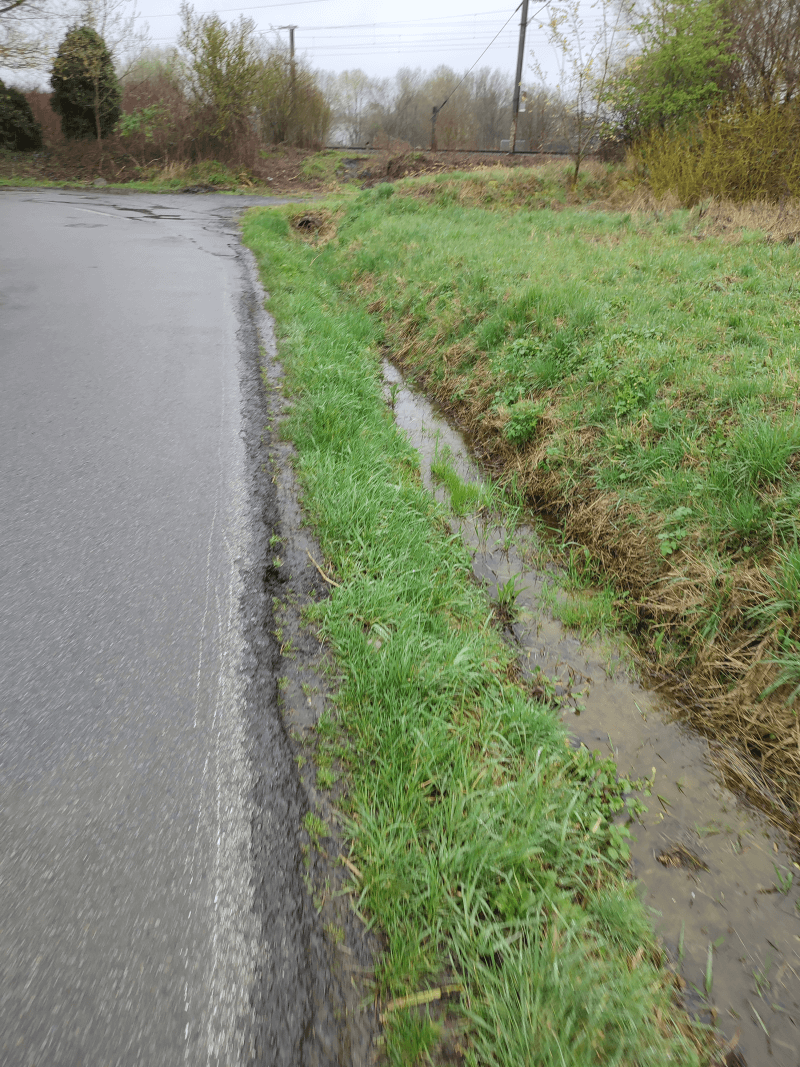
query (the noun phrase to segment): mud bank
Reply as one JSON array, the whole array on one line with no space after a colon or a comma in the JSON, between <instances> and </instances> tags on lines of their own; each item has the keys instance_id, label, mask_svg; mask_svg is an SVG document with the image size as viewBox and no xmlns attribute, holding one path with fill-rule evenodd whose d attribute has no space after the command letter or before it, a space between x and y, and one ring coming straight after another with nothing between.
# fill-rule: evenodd
<instances>
[{"instance_id":1,"label":"mud bank","mask_svg":"<svg viewBox=\"0 0 800 1067\"><path fill-rule=\"evenodd\" d=\"M515 576L518 614L506 633L519 649L521 668L532 684L550 678L573 742L615 758L622 776L650 783L638 796L647 809L633 822L632 871L680 977L688 1010L719 1027L743 1063L796 1067L800 1051L796 1020L800 1019L800 928L798 917L800 869L795 861L796 842L725 786L707 741L677 721L675 707L634 679L621 655L598 643L583 642L565 630L542 605L542 594L554 574L534 568L531 561L541 557L541 543L532 526L508 531L477 515L450 521L472 553L474 573L492 599ZM423 481L444 504L450 499L431 475L431 462L446 450L464 482L479 483L484 477L462 437L429 402L408 388L398 371L387 361L383 366L385 395L397 422L419 453Z\"/></svg>"}]
</instances>

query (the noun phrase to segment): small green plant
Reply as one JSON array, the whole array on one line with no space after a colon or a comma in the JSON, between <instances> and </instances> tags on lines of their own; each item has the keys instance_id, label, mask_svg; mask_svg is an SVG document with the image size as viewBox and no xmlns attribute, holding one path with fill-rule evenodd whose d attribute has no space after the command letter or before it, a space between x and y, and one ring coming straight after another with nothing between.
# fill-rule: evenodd
<instances>
[{"instance_id":1,"label":"small green plant","mask_svg":"<svg viewBox=\"0 0 800 1067\"><path fill-rule=\"evenodd\" d=\"M630 859L630 846L631 832L627 826L614 823L609 825L609 844L607 850L608 856L613 860L617 860L623 863L628 863Z\"/></svg>"},{"instance_id":2,"label":"small green plant","mask_svg":"<svg viewBox=\"0 0 800 1067\"><path fill-rule=\"evenodd\" d=\"M521 400L511 407L509 419L504 428L503 432L506 439L512 444L519 447L528 442L534 435L544 409L544 404L531 401Z\"/></svg>"},{"instance_id":3,"label":"small green plant","mask_svg":"<svg viewBox=\"0 0 800 1067\"><path fill-rule=\"evenodd\" d=\"M792 887L793 881L793 872L789 871L784 871L777 865L773 863L777 881L777 887L781 893L787 896Z\"/></svg>"},{"instance_id":4,"label":"small green plant","mask_svg":"<svg viewBox=\"0 0 800 1067\"><path fill-rule=\"evenodd\" d=\"M446 447L436 452L430 468L432 477L445 486L450 496L450 502L454 515L464 516L485 507L491 506L492 492L490 487L480 482L466 482L459 475L455 468L450 450Z\"/></svg>"},{"instance_id":5,"label":"small green plant","mask_svg":"<svg viewBox=\"0 0 800 1067\"><path fill-rule=\"evenodd\" d=\"M308 834L313 846L319 849L321 840L328 836L328 828L321 818L314 813L309 811L303 818L303 826Z\"/></svg>"},{"instance_id":6,"label":"small green plant","mask_svg":"<svg viewBox=\"0 0 800 1067\"><path fill-rule=\"evenodd\" d=\"M569 546L561 545L562 549L569 547L566 559L566 573L569 584L575 588L585 588L592 580L592 566L591 553L586 546L570 544Z\"/></svg>"},{"instance_id":7,"label":"small green plant","mask_svg":"<svg viewBox=\"0 0 800 1067\"><path fill-rule=\"evenodd\" d=\"M389 1060L391 1067L419 1067L423 1064L432 1062L431 1055L439 1039L441 1028L428 1016L421 1017L410 1011L400 1011L392 1014L389 1024L390 1033Z\"/></svg>"},{"instance_id":8,"label":"small green plant","mask_svg":"<svg viewBox=\"0 0 800 1067\"><path fill-rule=\"evenodd\" d=\"M762 700L767 697L778 689L784 686L794 686L785 701L788 706L800 696L800 644L784 632L781 636L780 651L767 661L778 667L777 677L764 690L761 695Z\"/></svg>"},{"instance_id":9,"label":"small green plant","mask_svg":"<svg viewBox=\"0 0 800 1067\"><path fill-rule=\"evenodd\" d=\"M497 604L503 617L513 619L517 613L517 601L521 590L516 586L520 575L514 574L504 583L498 586L497 595Z\"/></svg>"},{"instance_id":10,"label":"small green plant","mask_svg":"<svg viewBox=\"0 0 800 1067\"><path fill-rule=\"evenodd\" d=\"M340 926L332 922L324 925L324 932L329 941L335 945L343 944L345 937L345 930Z\"/></svg>"},{"instance_id":11,"label":"small green plant","mask_svg":"<svg viewBox=\"0 0 800 1067\"><path fill-rule=\"evenodd\" d=\"M624 376L614 397L614 413L617 419L628 418L638 414L649 402L652 392L649 380L641 370L631 369Z\"/></svg>"},{"instance_id":12,"label":"small green plant","mask_svg":"<svg viewBox=\"0 0 800 1067\"><path fill-rule=\"evenodd\" d=\"M753 977L756 987L756 991L759 997L764 998L764 994L769 992L771 988L771 983L769 979L768 974L771 964L768 959L766 964L762 967L753 971Z\"/></svg>"},{"instance_id":13,"label":"small green plant","mask_svg":"<svg viewBox=\"0 0 800 1067\"><path fill-rule=\"evenodd\" d=\"M327 766L318 766L316 778L316 783L318 788L327 790L332 788L337 779L331 767Z\"/></svg>"},{"instance_id":14,"label":"small green plant","mask_svg":"<svg viewBox=\"0 0 800 1067\"><path fill-rule=\"evenodd\" d=\"M603 635L616 628L622 621L616 606L618 599L612 586L607 585L599 589L576 588L568 594L565 599L558 599L551 590L543 596L543 602L548 603L554 617L560 620L566 628L577 630L585 637L595 634Z\"/></svg>"},{"instance_id":15,"label":"small green plant","mask_svg":"<svg viewBox=\"0 0 800 1067\"><path fill-rule=\"evenodd\" d=\"M693 516L692 508L680 506L667 515L664 521L662 531L657 536L660 546L660 551L663 556L669 556L678 550L689 529L688 522Z\"/></svg>"},{"instance_id":16,"label":"small green plant","mask_svg":"<svg viewBox=\"0 0 800 1067\"><path fill-rule=\"evenodd\" d=\"M146 140L151 141L158 130L165 128L171 123L169 113L164 103L158 102L121 115L118 124L119 133L123 137L130 137L137 134L143 134Z\"/></svg>"}]
</instances>

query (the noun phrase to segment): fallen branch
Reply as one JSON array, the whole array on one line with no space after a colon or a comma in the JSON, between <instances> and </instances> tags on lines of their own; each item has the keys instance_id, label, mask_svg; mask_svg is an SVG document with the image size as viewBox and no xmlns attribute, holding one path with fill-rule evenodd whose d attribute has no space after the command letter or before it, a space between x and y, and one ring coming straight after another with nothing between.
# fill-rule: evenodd
<instances>
[{"instance_id":1,"label":"fallen branch","mask_svg":"<svg viewBox=\"0 0 800 1067\"><path fill-rule=\"evenodd\" d=\"M329 584L340 589L341 585L328 577L308 550L307 551L307 555L323 579Z\"/></svg>"},{"instance_id":2,"label":"fallen branch","mask_svg":"<svg viewBox=\"0 0 800 1067\"><path fill-rule=\"evenodd\" d=\"M385 1022L390 1013L408 1007L418 1006L440 1000L443 995L464 992L464 987L460 982L423 991L398 998L389 1002L386 1006L385 1011L379 1015L381 1023Z\"/></svg>"}]
</instances>

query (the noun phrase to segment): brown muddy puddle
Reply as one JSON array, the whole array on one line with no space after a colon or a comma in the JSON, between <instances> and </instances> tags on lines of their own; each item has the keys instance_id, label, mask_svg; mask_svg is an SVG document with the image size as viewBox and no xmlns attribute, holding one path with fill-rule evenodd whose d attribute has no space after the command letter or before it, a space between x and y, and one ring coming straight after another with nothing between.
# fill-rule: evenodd
<instances>
[{"instance_id":1,"label":"brown muddy puddle","mask_svg":"<svg viewBox=\"0 0 800 1067\"><path fill-rule=\"evenodd\" d=\"M717 1026L749 1067L768 1063L780 1067L800 1067L800 866L795 861L790 838L724 785L709 756L709 742L675 720L675 709L634 680L621 657L599 642L584 641L565 629L541 602L542 591L555 571L538 571L528 564L540 542L532 527L519 527L512 533L473 517L451 520L473 555L473 569L492 600L513 575L517 577L519 615L513 627L526 675L540 671L553 680L563 700L562 715L572 738L605 756L612 754L623 777L652 780L651 796L641 796L647 810L632 825L632 866L657 930L685 984L684 999L689 1010ZM445 450L463 482L484 481L462 437L427 400L407 388L399 372L387 361L383 363L384 390L397 424L420 454L422 480L441 502L449 502L448 492L431 478L431 461ZM707 982L709 945L712 957L710 987Z\"/></svg>"}]
</instances>

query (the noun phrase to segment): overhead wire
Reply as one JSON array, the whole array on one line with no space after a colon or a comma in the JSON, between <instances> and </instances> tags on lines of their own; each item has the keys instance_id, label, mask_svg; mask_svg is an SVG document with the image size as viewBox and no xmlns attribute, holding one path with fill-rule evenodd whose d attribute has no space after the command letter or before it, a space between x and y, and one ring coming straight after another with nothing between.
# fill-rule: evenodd
<instances>
[{"instance_id":1,"label":"overhead wire","mask_svg":"<svg viewBox=\"0 0 800 1067\"><path fill-rule=\"evenodd\" d=\"M514 10L506 21L501 29L483 51L475 62L463 76L455 88L448 95L442 104L439 108L434 108L434 116L438 114L458 89L464 82L496 40L509 24L513 18L523 5L520 3ZM548 4L546 1L537 11L534 15L529 16L526 22L526 27Z\"/></svg>"},{"instance_id":2,"label":"overhead wire","mask_svg":"<svg viewBox=\"0 0 800 1067\"><path fill-rule=\"evenodd\" d=\"M457 90L461 86L468 76L505 29L522 6L522 2L514 10L504 24L491 41L481 53L478 58L464 75L457 85L448 95L442 104L439 108L434 108L434 115L438 114Z\"/></svg>"},{"instance_id":3,"label":"overhead wire","mask_svg":"<svg viewBox=\"0 0 800 1067\"><path fill-rule=\"evenodd\" d=\"M429 17L411 20L398 20L382 23L369 23L347 24L337 26L302 27L306 29L320 29L359 28L363 26L400 25L412 25L431 22L441 22L504 13L507 7L486 11L461 13L457 15ZM297 6L303 4L333 2L333 0L292 0L292 2L264 4L232 7L221 10L216 8L205 11L198 11L197 14L214 14L223 15L236 12L267 9L277 7ZM164 17L179 17L180 11L174 12L164 12L142 16L148 19Z\"/></svg>"},{"instance_id":4,"label":"overhead wire","mask_svg":"<svg viewBox=\"0 0 800 1067\"><path fill-rule=\"evenodd\" d=\"M301 27L303 33L313 34L324 31L339 31L359 29L380 31L375 33L349 34L346 40L329 39L318 42L313 38L304 40L302 50L313 54L322 60L359 58L384 54L396 54L399 46L405 45L417 54L472 51L481 35L478 25L492 24L483 17L504 12L508 9L493 9L456 15L431 17L423 19ZM440 106L440 111L507 29L523 4L519 3ZM217 13L223 15L235 12L252 11L292 5L283 2L229 8ZM390 33L394 27L414 26L438 22L438 27L417 34ZM462 22L463 31L454 33L441 24L456 20ZM329 0L295 0L295 3L329 2ZM470 19L481 19L482 23L463 24ZM170 41L172 37L154 38L155 42ZM546 4L527 20L530 24ZM261 31L261 36L266 36L271 30ZM163 13L158 15L145 17L168 17Z\"/></svg>"}]
</instances>

